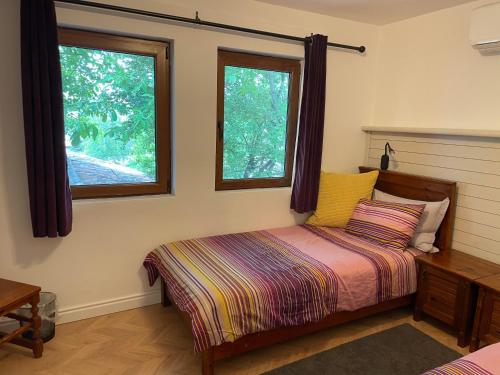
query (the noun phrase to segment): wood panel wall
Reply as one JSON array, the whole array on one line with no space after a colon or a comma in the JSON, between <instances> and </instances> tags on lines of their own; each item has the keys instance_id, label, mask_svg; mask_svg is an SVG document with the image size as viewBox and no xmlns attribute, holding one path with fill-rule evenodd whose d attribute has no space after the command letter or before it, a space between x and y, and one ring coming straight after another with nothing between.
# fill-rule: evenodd
<instances>
[{"instance_id":1,"label":"wood panel wall","mask_svg":"<svg viewBox=\"0 0 500 375\"><path fill-rule=\"evenodd\" d=\"M387 133L373 132L368 135L366 158L366 165L374 167L380 167L380 158L384 151L384 145L388 140L397 153L391 157L390 169L410 173L458 181L458 195L456 219L453 235L453 248L500 264L500 138L488 138L430 135L416 135L397 133Z\"/></svg>"}]
</instances>

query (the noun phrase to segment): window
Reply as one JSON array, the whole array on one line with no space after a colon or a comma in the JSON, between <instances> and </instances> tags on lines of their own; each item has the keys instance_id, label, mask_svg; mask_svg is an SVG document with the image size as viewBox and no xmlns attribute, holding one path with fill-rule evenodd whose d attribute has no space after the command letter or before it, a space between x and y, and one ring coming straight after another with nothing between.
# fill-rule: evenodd
<instances>
[{"instance_id":1,"label":"window","mask_svg":"<svg viewBox=\"0 0 500 375\"><path fill-rule=\"evenodd\" d=\"M74 198L106 197L166 193L170 191L170 149L168 44L159 42L71 29L59 28L61 70L63 87L64 119L69 181Z\"/></svg>"},{"instance_id":2,"label":"window","mask_svg":"<svg viewBox=\"0 0 500 375\"><path fill-rule=\"evenodd\" d=\"M299 93L300 62L296 60L218 50L218 86L216 176L216 190L274 187L290 186L292 174L295 144Z\"/></svg>"}]
</instances>

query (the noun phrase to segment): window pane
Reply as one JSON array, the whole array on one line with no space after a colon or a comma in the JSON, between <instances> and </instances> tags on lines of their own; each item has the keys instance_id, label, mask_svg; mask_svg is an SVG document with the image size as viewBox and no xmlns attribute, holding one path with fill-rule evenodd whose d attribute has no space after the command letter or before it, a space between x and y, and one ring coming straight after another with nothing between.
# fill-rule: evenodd
<instances>
[{"instance_id":1,"label":"window pane","mask_svg":"<svg viewBox=\"0 0 500 375\"><path fill-rule=\"evenodd\" d=\"M155 57L68 46L60 46L60 51L63 86L66 144L68 159L68 172L71 185L89 185L156 182L155 107Z\"/></svg>"},{"instance_id":2,"label":"window pane","mask_svg":"<svg viewBox=\"0 0 500 375\"><path fill-rule=\"evenodd\" d=\"M269 178L279 178L285 176L288 103L290 73L231 66L225 66L224 87L224 133L223 156L223 180Z\"/></svg>"}]
</instances>

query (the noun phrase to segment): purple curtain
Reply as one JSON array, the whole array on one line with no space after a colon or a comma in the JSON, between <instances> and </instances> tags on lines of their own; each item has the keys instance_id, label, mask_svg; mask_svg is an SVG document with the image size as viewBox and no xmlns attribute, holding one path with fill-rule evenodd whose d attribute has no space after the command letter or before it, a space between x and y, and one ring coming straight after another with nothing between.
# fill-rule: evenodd
<instances>
[{"instance_id":1,"label":"purple curtain","mask_svg":"<svg viewBox=\"0 0 500 375\"><path fill-rule=\"evenodd\" d=\"M26 154L31 217L34 237L49 237L66 236L72 230L72 202L67 173L64 128L62 85L58 46L57 27L54 0L21 0L21 63Z\"/></svg>"},{"instance_id":2,"label":"purple curtain","mask_svg":"<svg viewBox=\"0 0 500 375\"><path fill-rule=\"evenodd\" d=\"M321 166L325 107L325 97L327 50L327 36L315 35L305 40L305 62L300 119L296 161L296 168L291 200L291 208L300 213L308 212L316 208L318 195Z\"/></svg>"}]
</instances>

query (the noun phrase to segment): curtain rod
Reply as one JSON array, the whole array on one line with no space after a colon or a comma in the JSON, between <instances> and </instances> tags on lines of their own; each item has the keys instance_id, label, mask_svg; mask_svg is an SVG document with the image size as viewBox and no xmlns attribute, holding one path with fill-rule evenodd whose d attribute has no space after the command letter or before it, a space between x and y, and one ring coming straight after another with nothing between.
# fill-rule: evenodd
<instances>
[{"instance_id":1,"label":"curtain rod","mask_svg":"<svg viewBox=\"0 0 500 375\"><path fill-rule=\"evenodd\" d=\"M282 39L304 42L306 38L289 35L254 29L219 23L201 20L198 16L198 11L195 18L190 18L167 14L113 5L83 0L55 0L56 2L76 5L120 12L168 20L185 23L205 26L209 27L265 36ZM353 50L363 53L367 50L365 46L354 46L338 43L328 42L329 47L352 50Z\"/></svg>"}]
</instances>

